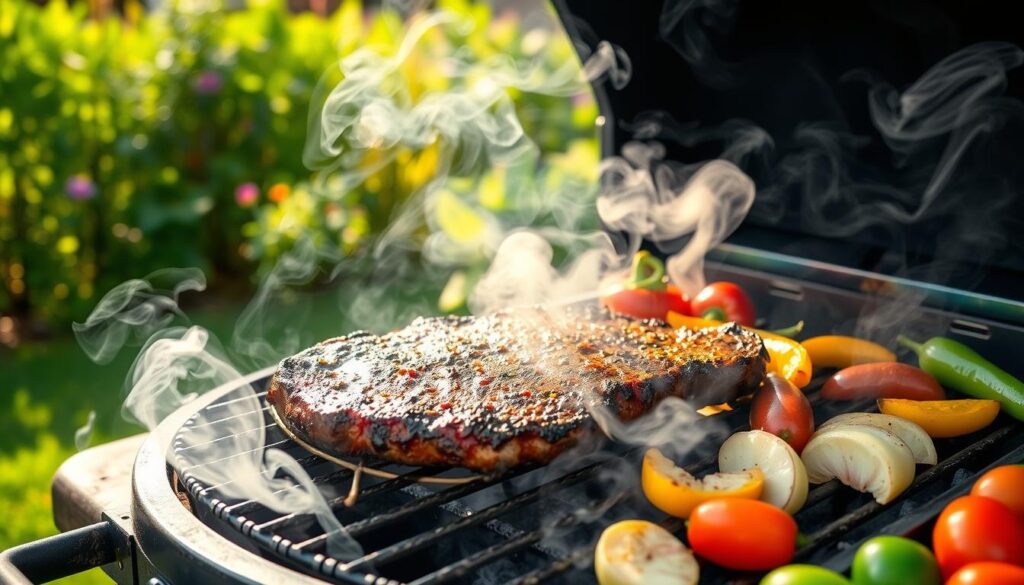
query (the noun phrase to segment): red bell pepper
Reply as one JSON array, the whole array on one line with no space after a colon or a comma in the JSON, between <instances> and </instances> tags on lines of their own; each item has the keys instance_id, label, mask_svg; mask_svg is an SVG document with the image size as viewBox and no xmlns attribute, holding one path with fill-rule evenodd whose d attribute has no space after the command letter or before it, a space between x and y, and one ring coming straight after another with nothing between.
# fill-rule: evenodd
<instances>
[{"instance_id":1,"label":"red bell pepper","mask_svg":"<svg viewBox=\"0 0 1024 585\"><path fill-rule=\"evenodd\" d=\"M602 303L612 311L643 319L658 319L664 321L669 311L690 315L689 301L677 287L666 282L664 262L646 251L640 251L634 256L630 278L623 284L622 290L602 297Z\"/></svg>"},{"instance_id":2,"label":"red bell pepper","mask_svg":"<svg viewBox=\"0 0 1024 585\"><path fill-rule=\"evenodd\" d=\"M693 315L708 319L726 322L735 322L748 327L754 326L756 317L754 304L742 288L732 282L716 282L707 285L691 302L691 310Z\"/></svg>"}]
</instances>

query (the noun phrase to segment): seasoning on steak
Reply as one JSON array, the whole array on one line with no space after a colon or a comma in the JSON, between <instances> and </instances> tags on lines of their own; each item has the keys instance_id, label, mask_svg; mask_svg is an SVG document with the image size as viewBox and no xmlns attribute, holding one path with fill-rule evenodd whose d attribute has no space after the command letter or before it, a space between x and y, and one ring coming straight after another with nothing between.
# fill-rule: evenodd
<instances>
[{"instance_id":1,"label":"seasoning on steak","mask_svg":"<svg viewBox=\"0 0 1024 585\"><path fill-rule=\"evenodd\" d=\"M595 426L587 404L601 405L623 420L638 418L666 396L685 397L697 406L728 401L743 392L753 391L764 377L766 353L758 336L733 324L706 330L672 329L658 321L638 321L594 308L553 311L533 309L475 317L418 318L405 328L379 336L362 331L326 341L282 361L268 392L268 399L290 430L307 442L329 453L375 456L388 461L421 466L459 466L482 471L550 461Z\"/></svg>"}]
</instances>

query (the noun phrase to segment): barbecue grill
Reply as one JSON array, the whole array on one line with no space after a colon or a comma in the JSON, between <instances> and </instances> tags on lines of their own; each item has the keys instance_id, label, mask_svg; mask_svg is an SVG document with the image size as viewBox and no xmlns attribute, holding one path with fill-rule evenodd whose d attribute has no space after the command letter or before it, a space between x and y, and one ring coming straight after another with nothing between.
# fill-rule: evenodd
<instances>
[{"instance_id":1,"label":"barbecue grill","mask_svg":"<svg viewBox=\"0 0 1024 585\"><path fill-rule=\"evenodd\" d=\"M608 442L592 458L468 479L459 471L374 464L386 477L365 474L304 449L275 425L264 398L272 367L204 394L165 420L158 432L90 449L68 460L54 480L55 519L63 534L7 551L0 561L0 582L40 582L101 565L117 583L355 583L372 584L504 583L515 584L592 582L592 550L599 532L622 514L650 519L681 535L683 525L645 504L642 495L610 488L607 474L623 461L637 475L640 449ZM709 256L708 279L735 281L751 293L767 326L778 327L804 319L806 335L860 332L890 342L899 331L954 337L1021 377L1020 347L1024 347L1024 304L1006 292L1024 281L1024 255L1010 244L1005 253L975 263L970 286L921 280L886 272L885 234L835 240L798 226L785 216L767 220L755 213L751 222ZM634 125L649 110L667 111L683 122L689 109L702 115L719 107L717 100L679 96L679 89L719 91L725 81L686 58L676 27L732 18L732 31L763 30L805 7L802 3L782 3L773 17L710 1L687 15L688 4L633 2L627 15L616 2L555 0L557 12L582 53L595 49L598 39L621 45L634 61L634 80L619 92L595 82L601 113L603 149L610 155L639 134L663 140L672 128ZM796 519L806 538L795 559L846 571L859 543L877 534L900 534L927 540L928 528L946 503L967 492L976 477L991 467L1024 461L1024 424L1001 414L994 424L972 435L937 441L939 464L920 469L912 485L894 502L884 506L833 481L813 488ZM283 449L299 462L325 496L334 514L366 552L358 559L343 559L332 554L328 536L311 514L281 514L256 501L231 497L223 484L207 484L195 470L251 454L245 452L221 453L216 460L196 459L203 443L255 432L266 432L265 447ZM696 476L714 469L716 448L729 433L745 429L750 408L740 399L730 410L693 422L707 447L694 449L682 463ZM839 16L843 39L883 46L904 29L859 17ZM820 399L821 376L805 388L819 422L843 412L872 410L873 401L836 402ZM963 30L938 30L918 55L948 44L957 32L965 39L983 38L978 19L966 19ZM765 126L784 124L770 100L751 100L743 114ZM760 575L730 572L705 564L701 583L755 583ZM774 50L789 40L799 49L812 40L828 45L835 37L819 33L819 38L758 39ZM907 250L926 250L931 228L906 234ZM249 429L237 426L237 403L252 404ZM994 37L1004 38L998 27L1014 21L988 14ZM704 39L709 48L729 35L717 29ZM358 497L352 506L345 503L358 472ZM668 151L693 155L685 140ZM741 54L718 51L720 59L738 61ZM934 16L941 6L914 5ZM803 95L794 95L790 108L802 108ZM951 260L972 267L970 257ZM1021 89L1015 77L1009 89Z\"/></svg>"}]
</instances>

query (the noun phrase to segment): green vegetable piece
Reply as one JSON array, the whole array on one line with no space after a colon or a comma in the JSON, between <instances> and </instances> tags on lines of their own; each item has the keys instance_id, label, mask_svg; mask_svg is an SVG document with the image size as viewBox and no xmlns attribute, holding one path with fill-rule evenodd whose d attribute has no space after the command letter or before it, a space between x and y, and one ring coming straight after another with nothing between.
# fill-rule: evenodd
<instances>
[{"instance_id":1,"label":"green vegetable piece","mask_svg":"<svg viewBox=\"0 0 1024 585\"><path fill-rule=\"evenodd\" d=\"M905 538L894 536L879 536L866 541L858 550L855 556L851 572L851 579L854 585L941 585L942 581L941 574L935 558L931 551L919 542Z\"/></svg>"},{"instance_id":2,"label":"green vegetable piece","mask_svg":"<svg viewBox=\"0 0 1024 585\"><path fill-rule=\"evenodd\" d=\"M800 320L795 324L784 328L773 330L771 332L784 337L794 338L802 332L804 327L804 321Z\"/></svg>"},{"instance_id":3,"label":"green vegetable piece","mask_svg":"<svg viewBox=\"0 0 1024 585\"><path fill-rule=\"evenodd\" d=\"M760 585L851 585L847 579L835 572L818 566L802 564L794 564L775 569L761 580Z\"/></svg>"},{"instance_id":4,"label":"green vegetable piece","mask_svg":"<svg viewBox=\"0 0 1024 585\"><path fill-rule=\"evenodd\" d=\"M1024 383L1007 372L988 361L970 348L954 340L941 337L934 337L923 343L917 343L903 336L898 336L898 342L916 353L921 368L932 375L943 385L977 398L995 400L999 402L1003 411L1020 420L1024 420Z\"/></svg>"}]
</instances>

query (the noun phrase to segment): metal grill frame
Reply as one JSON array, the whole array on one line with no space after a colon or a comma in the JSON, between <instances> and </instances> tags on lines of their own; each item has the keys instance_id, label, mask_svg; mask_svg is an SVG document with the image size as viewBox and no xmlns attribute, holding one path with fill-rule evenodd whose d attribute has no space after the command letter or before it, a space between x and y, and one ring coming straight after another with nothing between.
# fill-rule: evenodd
<instances>
[{"instance_id":1,"label":"metal grill frame","mask_svg":"<svg viewBox=\"0 0 1024 585\"><path fill-rule=\"evenodd\" d=\"M374 562L392 562L413 551L432 546L466 528L484 523L533 503L549 489L568 489L599 471L599 464L592 464L431 531L409 535L395 543L367 554L362 560L346 564L325 555L307 550L309 544L323 537L295 543L266 527L287 524L295 515L282 515L274 520L258 523L245 517L245 512L251 509L251 502L229 504L217 498L215 488L210 488L186 473L182 479L194 502L207 508L217 519L284 561L338 582L394 584L400 583L374 574L371 569ZM916 490L944 477L948 478L977 455L989 453L1002 442L1012 437L1021 445L996 459L996 463L1024 461L1024 428L1003 416L979 438L917 474L914 481L901 498L913 495ZM809 534L797 557L797 561L812 558L841 570L847 569L849 560L842 556L821 560L821 549L835 543L837 539L883 511L886 507L871 501L867 501ZM346 527L356 539L384 524L395 524L412 515L428 508L440 506L520 475L513 473L504 477L453 486L380 515L358 521ZM501 543L487 547L460 561L433 571L410 583L420 585L448 582L499 558L540 542L544 533L538 529L519 534ZM529 571L510 583L534 583L568 571L592 554L590 547L581 547L562 558L551 558L548 567ZM912 532L927 523L940 508L926 506L900 518L901 533ZM805 508L796 517L835 496L842 488L836 481L811 488ZM869 410L870 402L825 403L816 391L810 397L815 408L829 407L832 413ZM369 497L413 483L412 479L387 480L362 493L363 497ZM719 415L730 419L731 432L744 431L747 408ZM702 459L688 466L689 472L699 475L711 471L714 460ZM943 493L942 500L947 501L965 490L954 485ZM661 523L671 530L681 530L681 522L662 517ZM351 472L341 467L339 480L350 480ZM568 524L572 517L566 516L561 522Z\"/></svg>"},{"instance_id":2,"label":"metal grill frame","mask_svg":"<svg viewBox=\"0 0 1024 585\"><path fill-rule=\"evenodd\" d=\"M1024 426L1002 415L990 429L958 442L942 443L940 464L920 471L913 483L897 502L884 507L863 498L852 508L811 524L802 517L832 506L833 499L850 501L852 492L833 482L812 488L807 504L796 517L802 529L809 531L809 544L798 551L797 561L820 563L841 571L848 569L854 548L843 539L871 527L874 533L912 534L927 526L945 503L968 490L972 479L992 465L1024 461ZM236 568L233 554L215 554L214 571L227 577L223 582L275 582L278 577L294 583L301 575L285 565L337 582L399 584L387 578L368 574L370 561L394 560L411 551L432 545L466 527L479 525L539 499L540 489L513 498L423 534L408 534L358 563L346 565L319 553L308 553L285 537L257 529L257 524L225 505L194 478L182 477L193 504L204 513L202 522L190 513L179 524L190 526L187 535L175 538L169 547L172 561L198 558L207 547L234 546L244 558ZM446 582L524 548L537 546L542 534L538 531L521 531L413 582L417 585ZM503 478L480 483L464 484L348 525L356 537L383 523L397 523L410 514L437 507L510 478ZM173 506L182 507L169 488L166 460L151 462L145 448L136 467L137 523L158 519L144 516L145 504L158 490L173 499ZM592 547L581 547L561 557L552 556L544 566L529 569L509 583L537 583L587 565L592 554ZM241 385L259 387L274 370L268 367L231 386L212 391L188 407L187 412L166 423L172 435L196 413ZM756 270L716 265L711 276L737 281L748 289L770 296L778 277ZM786 291L799 290L801 295L788 300L798 304L806 297L828 292L842 303L857 306L870 299L869 295L795 280ZM1004 352L1024 341L1024 330L1016 325L982 320L992 333L986 341ZM824 407L829 416L871 406L871 401L852 403L823 402L814 391L820 380L808 387L817 415ZM147 543L145 531L136 529L142 549L161 567L167 567L165 538L155 545ZM919 317L930 323L944 323L948 326L963 316L922 307ZM742 407L733 412L716 416L734 431L745 429L747 410ZM710 582L735 581L737 575L707 565L705 575ZM715 460L706 458L686 467L698 476L712 468ZM378 494L401 487L400 480L390 480L372 488ZM150 470L141 480L139 470L147 463L164 466L159 478ZM584 476L554 480L557 489L586 480ZM681 534L682 523L663 517L662 525ZM224 527L238 536L229 544L222 536ZM759 307L787 301L778 299L758 299ZM204 520L220 527L220 533L203 524ZM891 507L898 507L903 514L890 513ZM873 526L879 518L886 519L882 526ZM347 471L339 471L338 479L343 480ZM910 507L915 497L925 499Z\"/></svg>"}]
</instances>

